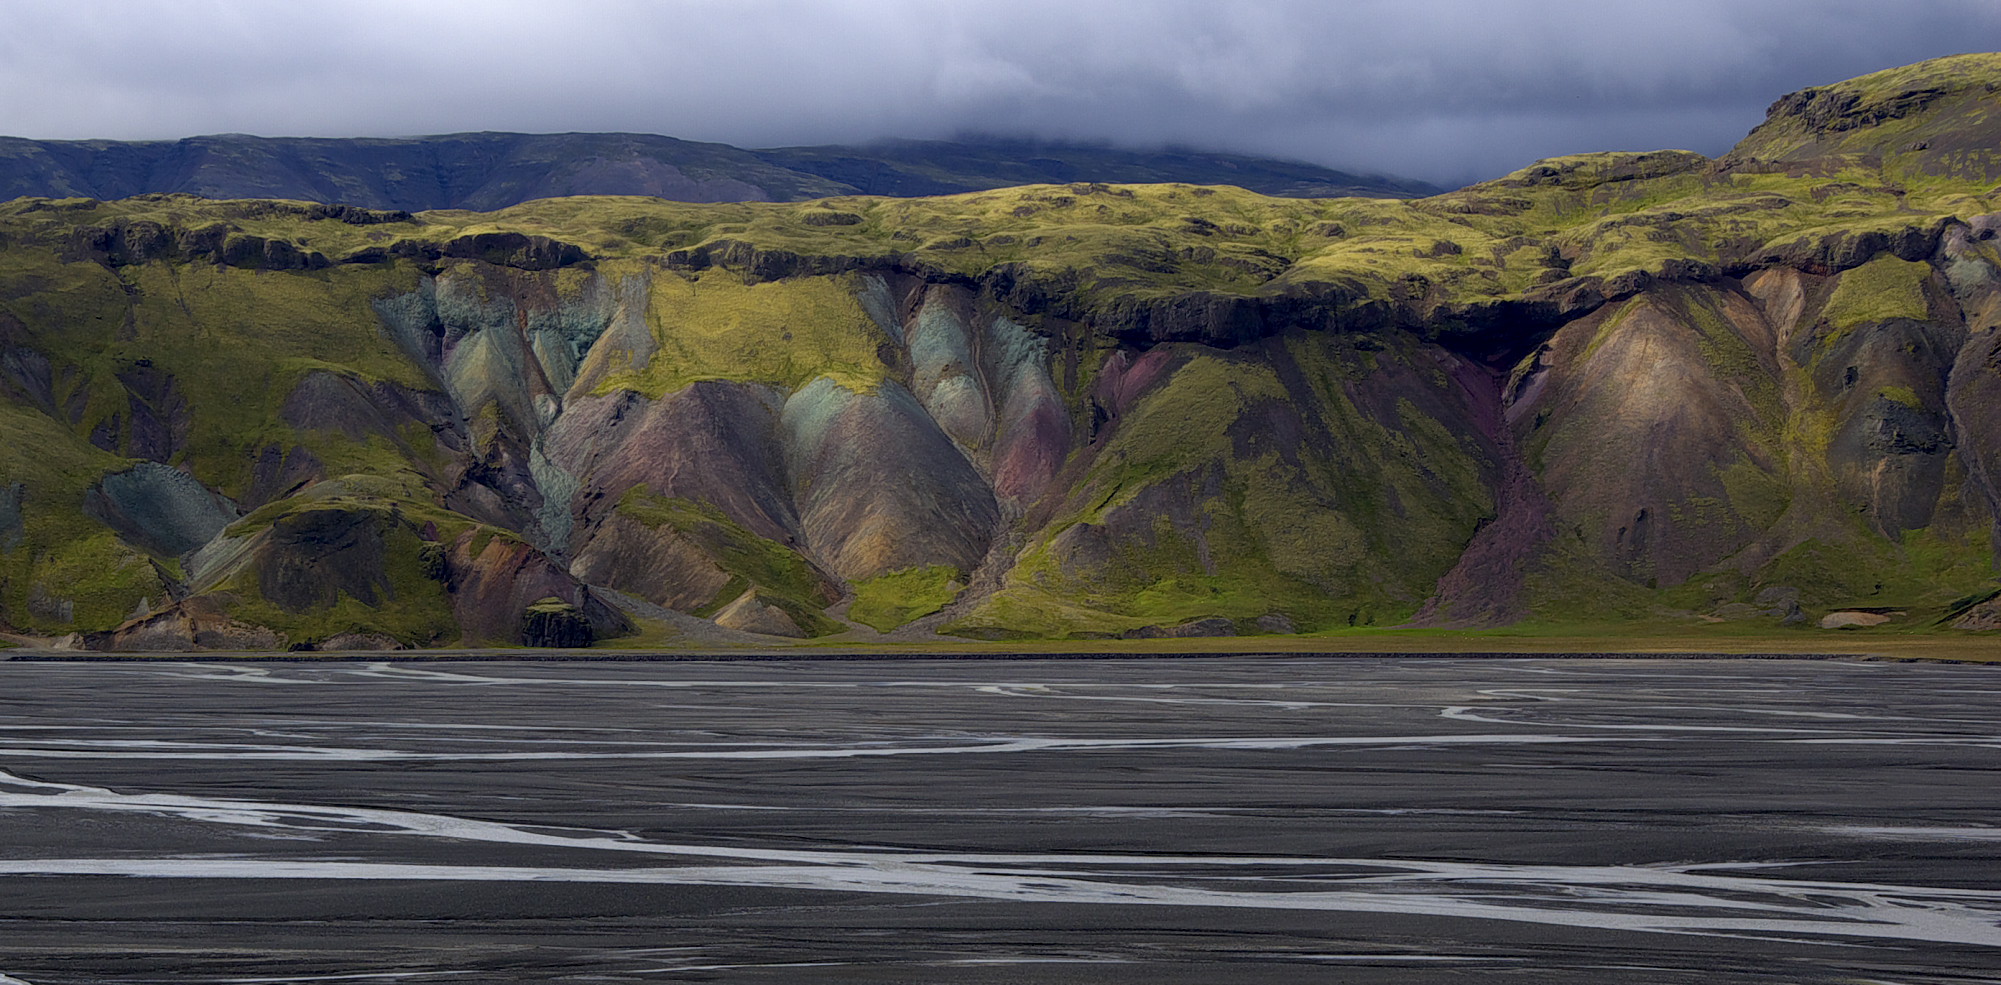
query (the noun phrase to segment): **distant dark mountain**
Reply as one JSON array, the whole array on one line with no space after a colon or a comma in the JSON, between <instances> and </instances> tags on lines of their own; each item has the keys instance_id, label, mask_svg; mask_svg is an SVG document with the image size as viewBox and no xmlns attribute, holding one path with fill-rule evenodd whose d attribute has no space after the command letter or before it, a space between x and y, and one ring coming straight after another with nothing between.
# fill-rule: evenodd
<instances>
[{"instance_id":1,"label":"distant dark mountain","mask_svg":"<svg viewBox=\"0 0 2001 985\"><path fill-rule=\"evenodd\" d=\"M533 199L586 194L639 194L687 202L792 201L848 194L911 196L946 194L1025 184L1080 181L1233 184L1266 194L1296 197L1364 196L1409 198L1441 190L1417 181L1349 174L1311 165L1253 157L1177 150L1142 153L1102 147L995 140L890 142L862 147L829 146L752 150L644 134L523 134L490 132L407 138L271 138L230 134L171 141L42 141L0 137L0 200L26 196L116 199L144 193L188 193L215 199L280 198L409 210L456 209L491 211Z\"/></svg>"},{"instance_id":2,"label":"distant dark mountain","mask_svg":"<svg viewBox=\"0 0 2001 985\"><path fill-rule=\"evenodd\" d=\"M692 202L799 200L853 192L847 186L768 164L740 148L641 134L552 134L474 133L416 138L267 138L244 135L219 135L160 142L0 140L0 199L31 196L115 199L143 193L189 193L215 199L278 198L411 210L451 209L496 210L531 199L586 194L639 194Z\"/></svg>"},{"instance_id":3,"label":"distant dark mountain","mask_svg":"<svg viewBox=\"0 0 2001 985\"><path fill-rule=\"evenodd\" d=\"M1117 183L1182 183L1237 186L1268 195L1290 197L1424 197L1445 189L1409 179L1346 173L1308 164L1255 157L1175 149L1141 152L1098 146L995 139L957 141L887 141L858 147L837 145L753 151L763 162L842 183L862 194L894 196L938 195L1020 185L1090 181Z\"/></svg>"}]
</instances>

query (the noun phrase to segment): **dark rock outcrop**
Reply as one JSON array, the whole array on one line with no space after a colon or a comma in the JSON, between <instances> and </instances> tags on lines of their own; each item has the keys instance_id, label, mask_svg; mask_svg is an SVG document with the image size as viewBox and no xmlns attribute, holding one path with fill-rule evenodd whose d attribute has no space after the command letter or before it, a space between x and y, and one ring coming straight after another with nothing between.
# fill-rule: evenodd
<instances>
[{"instance_id":1,"label":"dark rock outcrop","mask_svg":"<svg viewBox=\"0 0 2001 985\"><path fill-rule=\"evenodd\" d=\"M724 628L782 638L803 639L809 634L776 602L755 592L747 592L716 613L713 621Z\"/></svg>"},{"instance_id":2,"label":"dark rock outcrop","mask_svg":"<svg viewBox=\"0 0 2001 985\"><path fill-rule=\"evenodd\" d=\"M1211 617L1169 626L1148 625L1124 632L1121 637L1127 639L1212 638L1237 636L1237 631L1234 622L1228 618Z\"/></svg>"},{"instance_id":3,"label":"dark rock outcrop","mask_svg":"<svg viewBox=\"0 0 2001 985\"><path fill-rule=\"evenodd\" d=\"M595 637L592 622L582 609L551 595L531 604L522 615L521 639L524 646L543 648L578 648L590 646Z\"/></svg>"}]
</instances>

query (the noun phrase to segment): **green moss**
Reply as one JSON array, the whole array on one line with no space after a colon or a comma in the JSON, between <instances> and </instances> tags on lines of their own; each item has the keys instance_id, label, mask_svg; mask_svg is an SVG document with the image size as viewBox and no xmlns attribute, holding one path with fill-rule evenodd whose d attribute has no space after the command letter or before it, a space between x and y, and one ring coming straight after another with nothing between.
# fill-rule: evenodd
<instances>
[{"instance_id":1,"label":"green moss","mask_svg":"<svg viewBox=\"0 0 2001 985\"><path fill-rule=\"evenodd\" d=\"M116 423L121 442L131 441L129 381L167 380L176 399L185 401L187 445L171 461L232 496L241 496L249 484L251 464L263 447L304 444L336 470L400 467L409 449L357 449L352 441L323 434L298 434L282 424L281 407L299 381L310 372L330 370L368 382L383 381L418 389L430 387L425 375L381 331L367 302L376 294L414 285L409 274L377 270L263 273L205 264L151 263L120 268L116 277L96 265L64 264L53 274L74 286L10 308L43 341L52 362L75 373L66 401L80 396L85 406L76 434Z\"/></svg>"},{"instance_id":2,"label":"green moss","mask_svg":"<svg viewBox=\"0 0 2001 985\"><path fill-rule=\"evenodd\" d=\"M10 621L21 627L54 632L113 628L131 615L142 599L165 600L165 586L148 557L119 541L110 531L99 528L71 541L58 545L38 558L26 583L17 587L10 581L8 594L21 600L9 608L21 616ZM56 606L73 614L66 620L56 614ZM26 604L37 596L48 601L41 606Z\"/></svg>"},{"instance_id":3,"label":"green moss","mask_svg":"<svg viewBox=\"0 0 2001 985\"><path fill-rule=\"evenodd\" d=\"M939 611L952 601L962 589L962 573L949 566L931 565L891 572L853 583L855 598L848 611L849 618L886 633L913 620Z\"/></svg>"},{"instance_id":4,"label":"green moss","mask_svg":"<svg viewBox=\"0 0 2001 985\"><path fill-rule=\"evenodd\" d=\"M1787 550L1760 568L1756 580L1761 584L1782 585L1800 589L1803 600L1829 607L1847 604L1882 604L1884 584L1881 575L1890 562L1885 552L1865 549L1856 545L1809 539Z\"/></svg>"},{"instance_id":5,"label":"green moss","mask_svg":"<svg viewBox=\"0 0 2001 985\"><path fill-rule=\"evenodd\" d=\"M1643 622L1662 617L1664 607L1659 594L1613 573L1595 551L1573 532L1560 534L1524 573L1524 597L1531 614L1524 627L1543 627Z\"/></svg>"},{"instance_id":6,"label":"green moss","mask_svg":"<svg viewBox=\"0 0 2001 985\"><path fill-rule=\"evenodd\" d=\"M839 627L814 614L830 600L830 590L822 575L796 550L749 531L712 504L658 495L642 484L627 490L615 507L618 512L652 529L668 528L678 532L703 549L710 558L732 578L697 614L709 615L738 598L747 588L755 588L772 598L786 601L788 614L820 624Z\"/></svg>"},{"instance_id":7,"label":"green moss","mask_svg":"<svg viewBox=\"0 0 2001 985\"><path fill-rule=\"evenodd\" d=\"M1752 529L1766 530L1778 521L1790 504L1791 490L1783 476L1759 467L1748 460L1741 459L1715 471L1724 488L1731 511Z\"/></svg>"},{"instance_id":8,"label":"green moss","mask_svg":"<svg viewBox=\"0 0 2001 985\"><path fill-rule=\"evenodd\" d=\"M1339 337L1299 332L1255 359L1191 349L1189 360L1122 417L1062 514L1038 535L999 591L947 630L967 634L1094 635L1214 615L1242 621L1281 611L1307 629L1393 624L1409 618L1492 506L1481 463L1464 441L1422 407L1445 404L1450 381L1394 349L1363 353ZM1350 399L1360 379L1362 390L1410 388L1392 407L1368 409ZM1292 429L1274 425L1297 414L1314 444L1309 454L1275 437ZM1122 531L1104 541L1110 557L1086 562L1092 550L1073 546L1106 537L1097 528ZM1272 365L1274 356L1288 363L1286 383Z\"/></svg>"},{"instance_id":9,"label":"green moss","mask_svg":"<svg viewBox=\"0 0 2001 985\"><path fill-rule=\"evenodd\" d=\"M657 347L644 366L615 368L596 389L599 394L626 388L658 398L698 380L713 379L770 383L793 389L818 376L827 376L855 391L870 390L887 375L878 351L891 341L865 312L857 296L861 285L851 277L801 279L749 284L725 271L712 271L694 279L668 275L654 278L648 319Z\"/></svg>"},{"instance_id":10,"label":"green moss","mask_svg":"<svg viewBox=\"0 0 2001 985\"><path fill-rule=\"evenodd\" d=\"M1993 81L2001 72L2001 55L1979 53L1938 58L1800 92L1774 105L1775 113L1734 148L1731 157L1789 161L1848 161L1881 168L1884 174L1918 185L1917 179L1950 179L1961 182L1993 177L1996 162L1985 125L1992 110Z\"/></svg>"},{"instance_id":11,"label":"green moss","mask_svg":"<svg viewBox=\"0 0 2001 985\"><path fill-rule=\"evenodd\" d=\"M1901 260L1888 255L1878 257L1841 275L1821 314L1822 318L1840 332L1865 324L1899 318L1923 320L1929 312L1924 286L1931 273L1930 266L1922 262Z\"/></svg>"},{"instance_id":12,"label":"green moss","mask_svg":"<svg viewBox=\"0 0 2001 985\"><path fill-rule=\"evenodd\" d=\"M767 592L760 592L756 595L760 600L783 611L808 638L816 638L838 634L847 630L847 626L827 616L816 603L793 597L777 595Z\"/></svg>"},{"instance_id":13,"label":"green moss","mask_svg":"<svg viewBox=\"0 0 2001 985\"><path fill-rule=\"evenodd\" d=\"M106 474L129 466L129 462L100 451L43 414L0 400L0 485L20 484L20 525L0 543L0 623L43 634L108 629L125 620L143 599L162 599L165 589L149 557L119 542L110 531L81 512L86 490Z\"/></svg>"},{"instance_id":14,"label":"green moss","mask_svg":"<svg viewBox=\"0 0 2001 985\"><path fill-rule=\"evenodd\" d=\"M374 633L387 635L408 646L429 646L458 639L460 633L451 599L444 584L435 577L435 565L424 556L429 543L418 537L417 524L398 503L346 497L339 499L294 499L290 508L271 519L275 520L310 509L336 508L370 514L383 539L382 579L377 584L380 596L370 603L339 590L331 604L292 611L262 596L259 587L259 568L252 564L212 590L211 597L224 602L233 618L250 624L266 626L285 634L292 642L317 642L342 633ZM240 522L231 533L246 526ZM474 645L492 642L473 640Z\"/></svg>"},{"instance_id":15,"label":"green moss","mask_svg":"<svg viewBox=\"0 0 2001 985\"><path fill-rule=\"evenodd\" d=\"M1905 407L1915 410L1923 410L1923 401L1910 386L1892 385L1879 389L1878 396Z\"/></svg>"}]
</instances>

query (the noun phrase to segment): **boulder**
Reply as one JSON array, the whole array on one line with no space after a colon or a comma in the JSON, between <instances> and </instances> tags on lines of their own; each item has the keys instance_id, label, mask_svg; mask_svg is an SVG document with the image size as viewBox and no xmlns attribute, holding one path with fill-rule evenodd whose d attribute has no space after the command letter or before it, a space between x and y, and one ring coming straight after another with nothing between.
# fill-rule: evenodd
<instances>
[{"instance_id":1,"label":"boulder","mask_svg":"<svg viewBox=\"0 0 2001 985\"><path fill-rule=\"evenodd\" d=\"M177 652L195 650L279 651L287 648L287 637L267 627L244 623L231 618L221 601L210 596L173 603L160 611L129 620L113 630L83 634L80 638L81 648L104 652Z\"/></svg>"},{"instance_id":2,"label":"boulder","mask_svg":"<svg viewBox=\"0 0 2001 985\"><path fill-rule=\"evenodd\" d=\"M772 636L792 638L804 638L808 635L785 610L752 590L745 593L713 616L716 624L724 628Z\"/></svg>"},{"instance_id":3,"label":"boulder","mask_svg":"<svg viewBox=\"0 0 2001 985\"><path fill-rule=\"evenodd\" d=\"M1779 606L1786 602L1797 602L1801 594L1798 589L1788 586L1769 586L1758 592L1754 599L1754 603L1762 607L1768 607Z\"/></svg>"},{"instance_id":4,"label":"boulder","mask_svg":"<svg viewBox=\"0 0 2001 985\"><path fill-rule=\"evenodd\" d=\"M1808 619L1796 598L1786 598L1771 608L1764 610L1764 615L1778 619L1781 625L1786 626L1804 625Z\"/></svg>"},{"instance_id":5,"label":"boulder","mask_svg":"<svg viewBox=\"0 0 2001 985\"><path fill-rule=\"evenodd\" d=\"M581 608L551 595L541 599L527 607L523 613L521 634L524 645L531 647L558 648L577 648L590 646L594 638L591 622Z\"/></svg>"},{"instance_id":6,"label":"boulder","mask_svg":"<svg viewBox=\"0 0 2001 985\"><path fill-rule=\"evenodd\" d=\"M2001 598L1994 598L1971 606L1950 623L1956 629L1975 631L1986 631L2001 630Z\"/></svg>"},{"instance_id":7,"label":"boulder","mask_svg":"<svg viewBox=\"0 0 2001 985\"><path fill-rule=\"evenodd\" d=\"M1286 635L1298 633L1299 628L1295 621L1281 613L1270 613L1259 617L1256 621L1256 626L1260 632L1273 635Z\"/></svg>"},{"instance_id":8,"label":"boulder","mask_svg":"<svg viewBox=\"0 0 2001 985\"><path fill-rule=\"evenodd\" d=\"M1233 620L1220 617L1211 617L1191 621L1168 627L1153 625L1141 627L1123 632L1120 637L1127 639L1197 638L1229 637L1238 635Z\"/></svg>"},{"instance_id":9,"label":"boulder","mask_svg":"<svg viewBox=\"0 0 2001 985\"><path fill-rule=\"evenodd\" d=\"M1885 614L1857 611L1839 611L1830 613L1821 619L1820 627L1824 629L1857 629L1877 626L1888 622L1891 618Z\"/></svg>"},{"instance_id":10,"label":"boulder","mask_svg":"<svg viewBox=\"0 0 2001 985\"><path fill-rule=\"evenodd\" d=\"M407 649L404 645L393 638L379 633L357 632L347 632L334 635L316 644L313 648L320 651L386 651Z\"/></svg>"}]
</instances>

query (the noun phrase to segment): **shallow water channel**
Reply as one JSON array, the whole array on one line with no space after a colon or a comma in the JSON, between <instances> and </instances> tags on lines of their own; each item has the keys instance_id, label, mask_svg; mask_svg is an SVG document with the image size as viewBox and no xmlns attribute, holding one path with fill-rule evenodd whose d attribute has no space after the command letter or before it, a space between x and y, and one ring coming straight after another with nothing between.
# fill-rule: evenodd
<instances>
[{"instance_id":1,"label":"shallow water channel","mask_svg":"<svg viewBox=\"0 0 2001 985\"><path fill-rule=\"evenodd\" d=\"M1966 982L2001 982L2001 667L1824 660L1284 657L1123 659L270 663L0 661L0 983L551 982L901 983Z\"/></svg>"}]
</instances>

